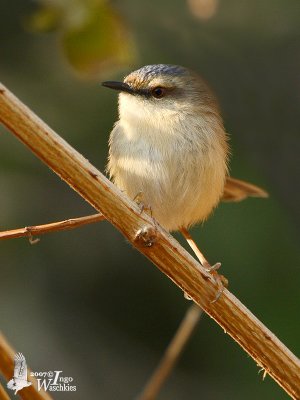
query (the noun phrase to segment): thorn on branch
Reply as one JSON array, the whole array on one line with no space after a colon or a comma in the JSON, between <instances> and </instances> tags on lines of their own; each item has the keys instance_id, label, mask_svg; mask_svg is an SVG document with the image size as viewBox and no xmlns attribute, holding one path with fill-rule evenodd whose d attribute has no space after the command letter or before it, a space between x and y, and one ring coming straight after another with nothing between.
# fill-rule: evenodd
<instances>
[{"instance_id":1,"label":"thorn on branch","mask_svg":"<svg viewBox=\"0 0 300 400\"><path fill-rule=\"evenodd\" d=\"M28 235L29 243L32 245L37 244L40 240L40 238L36 238L34 239L32 234L31 231L32 227L25 227L26 231L27 233L28 231Z\"/></svg>"},{"instance_id":2,"label":"thorn on branch","mask_svg":"<svg viewBox=\"0 0 300 400\"><path fill-rule=\"evenodd\" d=\"M189 301L193 300L191 296L186 292L184 292L184 298Z\"/></svg>"},{"instance_id":3,"label":"thorn on branch","mask_svg":"<svg viewBox=\"0 0 300 400\"><path fill-rule=\"evenodd\" d=\"M31 234L29 236L29 242L32 246L33 245L37 244L40 240L40 238L35 238L35 240Z\"/></svg>"},{"instance_id":4,"label":"thorn on branch","mask_svg":"<svg viewBox=\"0 0 300 400\"><path fill-rule=\"evenodd\" d=\"M97 174L89 170L90 171L88 171L91 176L96 179L98 176Z\"/></svg>"},{"instance_id":5,"label":"thorn on branch","mask_svg":"<svg viewBox=\"0 0 300 400\"><path fill-rule=\"evenodd\" d=\"M262 379L264 381L267 375L267 373L266 369L262 368L258 371L258 375L259 374L262 372L263 372Z\"/></svg>"}]
</instances>

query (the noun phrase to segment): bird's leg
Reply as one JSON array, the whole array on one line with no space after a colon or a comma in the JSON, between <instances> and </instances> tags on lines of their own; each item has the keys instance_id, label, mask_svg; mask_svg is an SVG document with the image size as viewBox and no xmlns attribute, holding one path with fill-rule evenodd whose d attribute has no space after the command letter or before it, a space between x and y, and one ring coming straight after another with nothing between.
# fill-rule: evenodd
<instances>
[{"instance_id":1,"label":"bird's leg","mask_svg":"<svg viewBox=\"0 0 300 400\"><path fill-rule=\"evenodd\" d=\"M199 248L186 228L181 228L180 230L182 234L187 241L189 245L192 249L202 265L206 270L208 272L212 274L215 279L218 286L218 293L216 297L213 301L214 302L218 300L222 293L224 289L224 286L227 286L228 282L226 278L222 275L219 275L217 272L221 265L220 261L212 266L211 266Z\"/></svg>"},{"instance_id":2,"label":"bird's leg","mask_svg":"<svg viewBox=\"0 0 300 400\"><path fill-rule=\"evenodd\" d=\"M152 218L152 210L150 205L146 205L143 201L143 193L144 192L140 191L134 196L133 201L136 202L139 207L140 207L141 213L145 211L145 212L149 212Z\"/></svg>"},{"instance_id":3,"label":"bird's leg","mask_svg":"<svg viewBox=\"0 0 300 400\"><path fill-rule=\"evenodd\" d=\"M142 198L143 193L144 192L140 191L135 196L133 199L137 204L140 209L140 213L141 215L144 211L148 213L152 219L154 224L154 228L149 225L150 226L145 226L137 231L136 233L135 240L139 241L144 244L143 245L147 247L151 247L155 242L157 239L157 223L152 213L152 209L150 205L146 205L143 201L143 196Z\"/></svg>"},{"instance_id":4,"label":"bird's leg","mask_svg":"<svg viewBox=\"0 0 300 400\"><path fill-rule=\"evenodd\" d=\"M133 201L136 202L138 204L142 203L142 191L140 191L134 196Z\"/></svg>"},{"instance_id":5,"label":"bird's leg","mask_svg":"<svg viewBox=\"0 0 300 400\"><path fill-rule=\"evenodd\" d=\"M190 234L187 229L183 228L179 229L183 235L192 249L202 265L206 270L208 272L216 271L220 268L221 264L220 262L217 263L212 266L209 263L199 248Z\"/></svg>"},{"instance_id":6,"label":"bird's leg","mask_svg":"<svg viewBox=\"0 0 300 400\"><path fill-rule=\"evenodd\" d=\"M155 218L153 216L153 212L152 208L150 204L145 204L143 201L143 193L144 192L140 191L134 196L133 201L135 201L136 202L140 209L140 213L142 214L144 212L148 213L152 219L155 226L155 230L157 230L157 222Z\"/></svg>"}]
</instances>

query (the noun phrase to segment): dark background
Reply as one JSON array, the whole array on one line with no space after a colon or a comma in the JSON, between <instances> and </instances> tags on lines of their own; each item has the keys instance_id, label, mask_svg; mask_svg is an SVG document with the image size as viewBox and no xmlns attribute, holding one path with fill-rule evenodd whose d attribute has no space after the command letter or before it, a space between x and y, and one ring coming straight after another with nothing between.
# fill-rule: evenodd
<instances>
[{"instance_id":1,"label":"dark background","mask_svg":"<svg viewBox=\"0 0 300 400\"><path fill-rule=\"evenodd\" d=\"M38 34L24 29L24 21L36 8L37 3L25 0L11 1L3 0L0 4L0 80L7 86L55 130L101 170L105 170L108 135L117 116L117 95L98 85L102 78L120 79L131 70L146 64L161 63L182 64L200 72L217 93L223 113L226 128L231 136L232 154L231 175L264 186L270 193L269 200L251 199L239 204L222 204L204 226L195 227L191 232L211 262L222 261L222 273L229 279L231 291L294 352L299 354L299 279L300 275L299 234L299 205L300 5L299 0L221 0L214 15L209 19L197 18L183 0L158 1L121 0L112 2L130 29L136 45L136 60L118 72L104 70L99 80L83 80L71 70L63 54L58 33ZM23 352L33 371L64 370L64 375L73 377L78 392L55 394L54 399L132 399L141 389L155 366L189 305L178 288L141 255L106 221L71 231L43 236L38 244L31 246L26 238L1 242L0 309L1 329L16 350ZM253 360L209 318L205 315L176 369L160 395L160 399L289 399L269 376L264 380ZM0 145L0 216L1 230L49 222L93 213L93 209L1 126Z\"/></svg>"}]
</instances>

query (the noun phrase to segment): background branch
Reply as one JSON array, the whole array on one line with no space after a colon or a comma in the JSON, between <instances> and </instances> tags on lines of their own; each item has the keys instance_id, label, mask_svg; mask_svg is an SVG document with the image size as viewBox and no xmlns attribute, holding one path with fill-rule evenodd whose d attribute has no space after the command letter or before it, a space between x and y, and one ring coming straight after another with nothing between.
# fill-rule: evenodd
<instances>
[{"instance_id":1,"label":"background branch","mask_svg":"<svg viewBox=\"0 0 300 400\"><path fill-rule=\"evenodd\" d=\"M194 331L203 312L197 305L193 304L188 309L175 334L167 348L159 364L150 378L142 392L138 398L138 400L152 400L156 398L163 385L177 362L189 339Z\"/></svg>"},{"instance_id":2,"label":"background branch","mask_svg":"<svg viewBox=\"0 0 300 400\"><path fill-rule=\"evenodd\" d=\"M0 232L0 240L16 238L25 237L30 237L35 236L57 231L70 230L84 225L101 221L105 219L101 213L97 213L92 215L81 217L69 219L62 221L55 222L41 225L31 226L10 230Z\"/></svg>"},{"instance_id":3,"label":"background branch","mask_svg":"<svg viewBox=\"0 0 300 400\"><path fill-rule=\"evenodd\" d=\"M130 242L150 259L164 273L185 292L206 312L271 376L295 399L300 398L300 364L298 358L292 353L237 299L226 288L218 301L214 303L210 302L217 297L218 287L214 279L179 244L174 238L162 229L154 224L152 219L146 214L141 214L138 206L120 191L81 155L68 144L23 104L7 89L1 84L0 89L0 121L9 129L41 159L97 210L101 212L113 225L117 227ZM153 246L148 245L155 242Z\"/></svg>"}]
</instances>

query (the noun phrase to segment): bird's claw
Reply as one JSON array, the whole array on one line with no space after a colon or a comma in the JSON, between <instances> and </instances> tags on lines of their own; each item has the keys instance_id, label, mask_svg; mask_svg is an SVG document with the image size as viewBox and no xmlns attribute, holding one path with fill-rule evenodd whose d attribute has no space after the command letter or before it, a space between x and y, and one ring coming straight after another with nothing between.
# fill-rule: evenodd
<instances>
[{"instance_id":1,"label":"bird's claw","mask_svg":"<svg viewBox=\"0 0 300 400\"><path fill-rule=\"evenodd\" d=\"M211 303L215 303L221 296L224 290L228 285L228 280L222 275L218 274L217 270L221 267L221 263L219 262L211 266L207 261L203 266L204 266L205 270L212 275L218 287L218 291L216 296L214 300L211 301Z\"/></svg>"},{"instance_id":2,"label":"bird's claw","mask_svg":"<svg viewBox=\"0 0 300 400\"><path fill-rule=\"evenodd\" d=\"M219 266L217 269L219 268L221 264L219 263L218 263L214 265L210 271L209 271L214 278L216 283L218 287L218 291L216 297L211 301L211 305L212 304L218 301L218 300L221 296L224 290L228 285L228 280L222 275L218 274L216 269L214 269L215 265L219 264Z\"/></svg>"},{"instance_id":3,"label":"bird's claw","mask_svg":"<svg viewBox=\"0 0 300 400\"><path fill-rule=\"evenodd\" d=\"M210 272L216 271L221 267L221 263L219 262L218 262L212 266L209 265L209 266L206 265L204 266L207 272L212 273Z\"/></svg>"},{"instance_id":4,"label":"bird's claw","mask_svg":"<svg viewBox=\"0 0 300 400\"><path fill-rule=\"evenodd\" d=\"M143 201L143 193L144 192L140 191L134 196L133 201L137 204L140 209L140 214L142 214L145 210L146 212L149 211L151 215L152 213L152 211L150 206L149 205L147 206Z\"/></svg>"}]
</instances>

